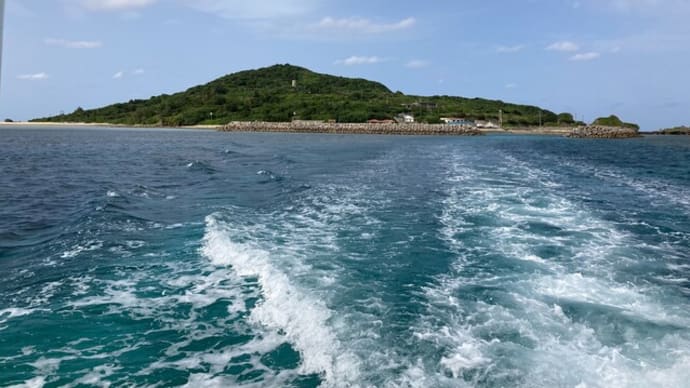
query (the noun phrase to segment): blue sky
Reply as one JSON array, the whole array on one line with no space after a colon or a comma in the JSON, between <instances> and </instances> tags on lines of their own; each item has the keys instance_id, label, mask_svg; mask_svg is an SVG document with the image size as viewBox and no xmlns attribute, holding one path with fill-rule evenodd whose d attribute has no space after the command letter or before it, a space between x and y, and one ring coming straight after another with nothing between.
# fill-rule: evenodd
<instances>
[{"instance_id":1,"label":"blue sky","mask_svg":"<svg viewBox=\"0 0 690 388\"><path fill-rule=\"evenodd\" d=\"M78 106L89 108L186 89L228 73L280 63L300 65L319 72L372 79L408 94L441 94L488 98L538 105L557 112L568 111L585 120L614 113L626 120L640 123L644 130L690 123L690 0L439 0L433 1L323 0L6 0L0 117L18 120L72 111Z\"/></svg>"}]
</instances>

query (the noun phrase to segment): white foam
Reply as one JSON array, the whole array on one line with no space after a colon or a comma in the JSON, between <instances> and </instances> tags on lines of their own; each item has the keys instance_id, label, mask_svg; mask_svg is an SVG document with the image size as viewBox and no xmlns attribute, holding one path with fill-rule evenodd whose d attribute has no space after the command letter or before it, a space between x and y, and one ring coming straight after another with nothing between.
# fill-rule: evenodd
<instances>
[{"instance_id":1,"label":"white foam","mask_svg":"<svg viewBox=\"0 0 690 388\"><path fill-rule=\"evenodd\" d=\"M299 372L308 374L315 373L323 374L326 381L331 384L346 385L357 380L358 374L358 367L356 358L346 352L330 329L328 323L331 317L331 311L321 301L312 297L291 283L290 279L273 265L267 252L246 244L234 243L230 238L230 231L212 215L206 218L207 225L202 252L214 264L220 266L230 266L241 277L256 277L261 285L263 300L251 311L250 320L270 330L284 333L286 338L301 352L303 360Z\"/></svg>"},{"instance_id":2,"label":"white foam","mask_svg":"<svg viewBox=\"0 0 690 388\"><path fill-rule=\"evenodd\" d=\"M592 175L611 184L619 186L626 186L648 197L653 203L659 203L664 205L673 204L680 206L686 211L690 211L690 196L687 189L670 182L658 178L650 177L646 177L642 179L634 177L624 170L610 166L603 167L580 161L557 159L551 159L560 165L569 167L580 173L587 175Z\"/></svg>"},{"instance_id":3,"label":"white foam","mask_svg":"<svg viewBox=\"0 0 690 388\"><path fill-rule=\"evenodd\" d=\"M28 380L21 384L8 386L8 388L42 388L46 383L46 377L42 376L39 376Z\"/></svg>"},{"instance_id":4,"label":"white foam","mask_svg":"<svg viewBox=\"0 0 690 388\"><path fill-rule=\"evenodd\" d=\"M0 311L0 325L6 323L12 319L32 314L39 309L12 308L7 308ZM8 326L0 326L0 331L5 330Z\"/></svg>"},{"instance_id":5,"label":"white foam","mask_svg":"<svg viewBox=\"0 0 690 388\"><path fill-rule=\"evenodd\" d=\"M71 360L75 357L69 356L58 358L47 358L42 356L37 360L28 364L37 370L35 371L42 375L48 376L54 374L58 370L61 363L66 360Z\"/></svg>"},{"instance_id":6,"label":"white foam","mask_svg":"<svg viewBox=\"0 0 690 388\"><path fill-rule=\"evenodd\" d=\"M521 256L521 259L525 261L529 261L541 264L546 264L546 261L540 257L536 255L532 254L527 254L529 255Z\"/></svg>"},{"instance_id":7,"label":"white foam","mask_svg":"<svg viewBox=\"0 0 690 388\"><path fill-rule=\"evenodd\" d=\"M116 371L120 369L112 365L102 365L96 367L89 371L81 377L74 382L75 385L83 385L95 387L99 387L108 388L113 384L103 379L105 379L113 375ZM84 374L84 371L80 372Z\"/></svg>"},{"instance_id":8,"label":"white foam","mask_svg":"<svg viewBox=\"0 0 690 388\"><path fill-rule=\"evenodd\" d=\"M645 290L627 285L617 284L608 280L585 276L579 273L561 274L556 277L545 277L535 280L534 290L541 294L563 300L588 303L623 310L626 314L644 319L653 322L686 326L690 326L690 316L677 309L670 309L661 305L651 297L645 295Z\"/></svg>"},{"instance_id":9,"label":"white foam","mask_svg":"<svg viewBox=\"0 0 690 388\"><path fill-rule=\"evenodd\" d=\"M7 308L0 311L0 319L3 319L0 322L5 322L6 320L31 314L35 311L34 309L14 308Z\"/></svg>"},{"instance_id":10,"label":"white foam","mask_svg":"<svg viewBox=\"0 0 690 388\"><path fill-rule=\"evenodd\" d=\"M688 381L687 363L690 356L690 346L688 337L670 332L661 339L662 344L630 329L625 333L630 343L617 346L603 344L597 326L589 327L587 323L571 321L557 301L580 302L604 306L634 318L686 328L690 326L690 316L679 307L669 306L656 298L653 289L615 281L611 269L634 260L626 255L632 245L628 236L616 229L615 225L598 218L594 214L552 191L560 186L549 181L548 174L510 157L504 170L495 166L484 175L482 168L458 153L451 162L448 193L440 219L443 226L439 235L458 256L451 272L437 278L437 284L428 288L425 293L429 301L428 310L414 328L418 340L446 350L438 362L439 366L456 377L463 377L467 371L494 376L505 373L523 377L527 385L542 386L623 387L681 386ZM521 279L498 277L481 272L468 276L467 266L481 265L482 258L498 253L507 258L535 262L547 268L547 272L525 273ZM502 370L505 351L501 342L485 341L486 334L504 332L534 343L534 349L524 348L516 371ZM458 299L463 287L485 286L512 290L510 303L491 304ZM560 255L547 261L532 250L541 244L559 247ZM553 227L559 234L553 235L523 227L532 222ZM472 224L475 217L493 218L487 226ZM484 238L465 238L465 233L481 231ZM499 180L502 184L486 184ZM422 369L431 372L427 366Z\"/></svg>"},{"instance_id":11,"label":"white foam","mask_svg":"<svg viewBox=\"0 0 690 388\"><path fill-rule=\"evenodd\" d=\"M452 355L444 357L440 360L440 365L448 369L454 378L461 378L463 371L474 369L490 362L491 360L483 355L479 345L470 342L466 342L457 347Z\"/></svg>"},{"instance_id":12,"label":"white foam","mask_svg":"<svg viewBox=\"0 0 690 388\"><path fill-rule=\"evenodd\" d=\"M128 248L133 249L138 249L146 245L147 244L143 241L139 240L132 240L128 241L125 241L125 244Z\"/></svg>"},{"instance_id":13,"label":"white foam","mask_svg":"<svg viewBox=\"0 0 690 388\"><path fill-rule=\"evenodd\" d=\"M73 258L84 252L88 252L97 250L103 248L103 241L97 240L89 240L87 242L73 246L71 249L66 251L62 253L61 258Z\"/></svg>"}]
</instances>

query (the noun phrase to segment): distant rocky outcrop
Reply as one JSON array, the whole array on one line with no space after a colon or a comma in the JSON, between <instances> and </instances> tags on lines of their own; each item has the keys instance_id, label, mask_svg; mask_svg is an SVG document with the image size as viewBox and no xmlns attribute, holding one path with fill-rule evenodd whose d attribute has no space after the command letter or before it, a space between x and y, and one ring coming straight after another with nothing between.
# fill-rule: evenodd
<instances>
[{"instance_id":1,"label":"distant rocky outcrop","mask_svg":"<svg viewBox=\"0 0 690 388\"><path fill-rule=\"evenodd\" d=\"M590 126L575 128L566 136L570 138L588 138L611 139L620 139L640 137L639 131L634 128L594 125L590 125Z\"/></svg>"},{"instance_id":2,"label":"distant rocky outcrop","mask_svg":"<svg viewBox=\"0 0 690 388\"><path fill-rule=\"evenodd\" d=\"M654 134L665 135L690 135L690 127L686 126L680 126L676 127L670 128L660 130L655 132L652 133Z\"/></svg>"},{"instance_id":3,"label":"distant rocky outcrop","mask_svg":"<svg viewBox=\"0 0 690 388\"><path fill-rule=\"evenodd\" d=\"M610 116L597 118L592 124L594 126L617 127L628 128L639 130L639 125L633 123L623 122L620 118L615 115Z\"/></svg>"}]
</instances>

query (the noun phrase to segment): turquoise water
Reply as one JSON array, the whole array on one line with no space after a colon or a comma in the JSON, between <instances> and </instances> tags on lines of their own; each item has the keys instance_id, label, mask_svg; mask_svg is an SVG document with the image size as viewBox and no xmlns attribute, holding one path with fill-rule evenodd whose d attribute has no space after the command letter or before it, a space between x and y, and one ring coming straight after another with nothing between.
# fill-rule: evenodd
<instances>
[{"instance_id":1,"label":"turquoise water","mask_svg":"<svg viewBox=\"0 0 690 388\"><path fill-rule=\"evenodd\" d=\"M653 137L620 141L571 140L555 137L488 136L477 138L214 133L203 131L29 128L0 130L0 386L97 386L490 387L684 387L690 379L690 138Z\"/></svg>"}]
</instances>

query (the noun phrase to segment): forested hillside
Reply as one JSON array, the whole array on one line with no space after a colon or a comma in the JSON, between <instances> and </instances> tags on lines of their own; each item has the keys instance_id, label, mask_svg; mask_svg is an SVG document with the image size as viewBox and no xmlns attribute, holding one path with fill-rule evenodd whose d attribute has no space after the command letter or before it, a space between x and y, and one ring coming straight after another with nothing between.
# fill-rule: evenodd
<instances>
[{"instance_id":1,"label":"forested hillside","mask_svg":"<svg viewBox=\"0 0 690 388\"><path fill-rule=\"evenodd\" d=\"M145 100L134 100L89 110L78 108L73 113L38 119L32 121L111 123L115 124L172 126L206 124L223 124L233 121L247 121L334 120L338 122L364 122L370 119L390 119L401 113L412 113L419 122L437 123L441 117L462 117L481 120L498 120L499 110L503 112L504 123L508 125L573 124L573 116L566 113L558 114L532 106L512 104L494 100L445 96L422 97L393 92L381 83L360 79L347 78L315 73L307 69L290 65L276 65L270 67L231 74L176 94L155 96Z\"/></svg>"}]
</instances>

